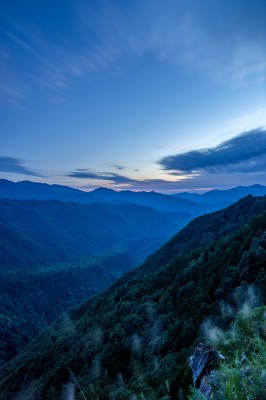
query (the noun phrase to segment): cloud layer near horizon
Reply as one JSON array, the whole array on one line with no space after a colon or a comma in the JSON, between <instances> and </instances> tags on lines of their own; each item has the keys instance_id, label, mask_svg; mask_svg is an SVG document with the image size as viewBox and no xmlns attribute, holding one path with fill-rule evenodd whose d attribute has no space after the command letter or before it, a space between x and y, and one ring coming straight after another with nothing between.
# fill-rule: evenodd
<instances>
[{"instance_id":1,"label":"cloud layer near horizon","mask_svg":"<svg viewBox=\"0 0 266 400\"><path fill-rule=\"evenodd\" d=\"M225 172L246 173L263 173L266 169L266 129L257 129L242 134L224 142L215 147L202 149L164 157L157 162L163 169L173 175L194 174Z\"/></svg>"},{"instance_id":2,"label":"cloud layer near horizon","mask_svg":"<svg viewBox=\"0 0 266 400\"><path fill-rule=\"evenodd\" d=\"M172 192L184 190L207 190L215 188L222 188L231 187L239 185L250 185L255 183L266 184L266 179L265 175L266 167L266 129L256 129L256 130L245 132L226 141L221 143L215 147L197 150L165 157L158 161L158 163L163 171L163 176L158 170L158 176L148 177L144 179L127 176L111 171L97 171L87 168L76 168L71 171L60 174L54 171L52 176L47 171L46 177L55 180L64 177L63 183L69 184L64 178L75 178L75 187L79 187L88 189L100 185L118 189L125 188L132 190L152 190L166 192ZM19 158L2 156L0 159L0 172L39 177L45 177L38 172L25 166L25 162ZM118 164L112 164L112 167L119 171L126 168ZM77 184L82 181L86 184Z\"/></svg>"},{"instance_id":3,"label":"cloud layer near horizon","mask_svg":"<svg viewBox=\"0 0 266 400\"><path fill-rule=\"evenodd\" d=\"M88 169L77 169L71 172L66 176L75 178L82 179L103 180L112 182L116 184L128 184L138 182L138 181L122 175L110 172L94 172Z\"/></svg>"},{"instance_id":4,"label":"cloud layer near horizon","mask_svg":"<svg viewBox=\"0 0 266 400\"><path fill-rule=\"evenodd\" d=\"M233 186L240 184L249 185L253 183L264 183L264 179L266 167L266 130L261 128L240 134L214 147L201 149L165 157L158 162L164 172L164 179L133 179L127 176L118 174L114 172L96 172L89 169L75 169L67 174L68 177L76 178L86 180L105 181L113 187L127 187L134 190L151 190L164 191L205 189L219 187Z\"/></svg>"},{"instance_id":5,"label":"cloud layer near horizon","mask_svg":"<svg viewBox=\"0 0 266 400\"><path fill-rule=\"evenodd\" d=\"M22 160L14 157L10 157L0 156L0 172L14 173L19 174L33 176L44 176L37 172L30 169L24 166Z\"/></svg>"}]
</instances>

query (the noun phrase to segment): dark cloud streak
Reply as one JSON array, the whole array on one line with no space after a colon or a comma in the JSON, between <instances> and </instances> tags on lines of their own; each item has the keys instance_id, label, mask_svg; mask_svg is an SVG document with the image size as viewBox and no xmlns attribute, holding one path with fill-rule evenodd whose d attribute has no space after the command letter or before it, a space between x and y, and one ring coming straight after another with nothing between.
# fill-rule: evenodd
<instances>
[{"instance_id":1,"label":"dark cloud streak","mask_svg":"<svg viewBox=\"0 0 266 400\"><path fill-rule=\"evenodd\" d=\"M145 191L145 187L150 188L154 185L166 185L172 183L174 183L167 180L159 179L148 179L138 180L130 178L125 176L110 172L93 172L89 170L83 169L77 169L71 172L66 176L81 179L85 179L100 180L112 182L116 185L123 185L127 184L130 186L138 188L143 188Z\"/></svg>"},{"instance_id":2,"label":"dark cloud streak","mask_svg":"<svg viewBox=\"0 0 266 400\"><path fill-rule=\"evenodd\" d=\"M23 161L17 158L11 157L6 157L2 156L1 158L0 156L0 172L4 172L21 174L25 175L34 176L40 176L38 177L44 176L37 172L32 170L28 168L23 165Z\"/></svg>"},{"instance_id":3,"label":"dark cloud streak","mask_svg":"<svg viewBox=\"0 0 266 400\"><path fill-rule=\"evenodd\" d=\"M118 170L124 170L126 167L122 165L117 164L113 164L112 167Z\"/></svg>"},{"instance_id":4,"label":"dark cloud streak","mask_svg":"<svg viewBox=\"0 0 266 400\"><path fill-rule=\"evenodd\" d=\"M211 173L215 173L222 170L225 171L244 172L248 173L261 172L265 171L266 159L266 130L262 129L257 129L242 134L222 143L215 147L206 149L190 151L190 152L165 157L158 162L164 170L169 171L174 175L181 175L185 173L195 173L205 171Z\"/></svg>"},{"instance_id":5,"label":"dark cloud streak","mask_svg":"<svg viewBox=\"0 0 266 400\"><path fill-rule=\"evenodd\" d=\"M72 177L80 179L88 179L101 180L108 181L112 182L116 184L129 184L137 182L136 180L127 177L122 175L110 172L93 172L88 170L82 169L75 169L77 170L71 172L66 176L71 177Z\"/></svg>"}]
</instances>

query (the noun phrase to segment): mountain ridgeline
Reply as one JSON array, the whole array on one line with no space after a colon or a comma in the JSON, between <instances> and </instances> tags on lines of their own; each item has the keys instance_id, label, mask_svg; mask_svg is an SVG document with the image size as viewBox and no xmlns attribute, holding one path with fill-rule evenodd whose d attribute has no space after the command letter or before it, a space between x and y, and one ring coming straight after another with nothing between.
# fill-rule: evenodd
<instances>
[{"instance_id":1,"label":"mountain ridgeline","mask_svg":"<svg viewBox=\"0 0 266 400\"><path fill-rule=\"evenodd\" d=\"M222 202L232 203L237 201L243 197L251 194L257 196L262 196L266 195L266 186L256 184L249 186L240 186L233 188L225 190L212 190L202 194L195 193L181 192L183 193L174 194L175 197L192 201L199 203L208 204L213 204L217 203Z\"/></svg>"},{"instance_id":2,"label":"mountain ridgeline","mask_svg":"<svg viewBox=\"0 0 266 400\"><path fill-rule=\"evenodd\" d=\"M0 180L0 199L35 200L56 200L66 202L74 202L84 204L102 203L109 204L128 204L130 203L150 207L159 211L174 212L184 212L188 213L193 217L217 210L229 204L227 201L223 202L218 200L216 204L201 204L190 200L178 198L160 193L154 192L136 192L128 190L118 191L105 188L99 188L90 192L86 192L68 187L59 185L50 185L42 183L36 183L28 181L24 181L15 183L7 180Z\"/></svg>"},{"instance_id":3,"label":"mountain ridgeline","mask_svg":"<svg viewBox=\"0 0 266 400\"><path fill-rule=\"evenodd\" d=\"M111 398L120 400L137 399L184 399L192 380L187 361L194 345L205 338L203 327L207 319L221 327L228 327L234 318L233 313L224 311L238 309L245 300L248 287L255 287L260 303L266 303L266 198L249 196L225 209L193 220L161 249L146 260L141 267L125 275L102 294L65 314L22 351L18 356L2 367L0 385L0 400L53 400L72 392L72 399L76 388L76 399L106 400ZM73 374L82 389L82 394L73 380Z\"/></svg>"},{"instance_id":4,"label":"mountain ridgeline","mask_svg":"<svg viewBox=\"0 0 266 400\"><path fill-rule=\"evenodd\" d=\"M194 217L205 213L215 211L235 202L247 195L261 196L266 195L266 186L261 185L241 186L226 190L212 190L202 194L181 192L171 196L155 192L136 192L128 190L117 191L105 188L99 188L89 192L84 191L61 185L30 182L31 181L12 182L4 179L0 179L0 199L35 200L56 200L66 202L72 201L83 204L91 204L96 202L112 204L120 204L131 203L148 206L163 211L179 211L191 213Z\"/></svg>"}]
</instances>

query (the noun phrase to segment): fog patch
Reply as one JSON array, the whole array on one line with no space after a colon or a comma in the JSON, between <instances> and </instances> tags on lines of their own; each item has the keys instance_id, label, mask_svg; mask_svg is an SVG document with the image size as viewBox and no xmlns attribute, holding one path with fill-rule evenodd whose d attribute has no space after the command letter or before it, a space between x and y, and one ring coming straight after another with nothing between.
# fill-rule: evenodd
<instances>
[{"instance_id":1,"label":"fog patch","mask_svg":"<svg viewBox=\"0 0 266 400\"><path fill-rule=\"evenodd\" d=\"M260 296L257 293L254 285L249 285L245 284L235 289L233 296L235 307L225 302L221 302L219 310L224 320L230 318L231 321L235 321L237 314L241 314L245 318L249 318L253 310L261 304ZM210 344L214 345L218 342L224 339L224 334L223 330L215 325L211 319L206 319L201 326L201 332L206 339ZM230 334L233 339L236 334L233 325L230 330ZM265 321L265 330L266 328L266 319Z\"/></svg>"},{"instance_id":2,"label":"fog patch","mask_svg":"<svg viewBox=\"0 0 266 400\"><path fill-rule=\"evenodd\" d=\"M132 337L132 351L133 355L140 357L142 352L142 342L140 336L138 334L134 334Z\"/></svg>"},{"instance_id":3,"label":"fog patch","mask_svg":"<svg viewBox=\"0 0 266 400\"><path fill-rule=\"evenodd\" d=\"M203 333L209 343L210 342L211 344L215 344L224 338L224 334L222 330L213 324L213 322L209 319L208 319L203 322L202 329Z\"/></svg>"},{"instance_id":4,"label":"fog patch","mask_svg":"<svg viewBox=\"0 0 266 400\"><path fill-rule=\"evenodd\" d=\"M222 315L223 318L232 318L235 314L235 309L230 305L224 302L221 302L220 305L220 311Z\"/></svg>"},{"instance_id":5,"label":"fog patch","mask_svg":"<svg viewBox=\"0 0 266 400\"><path fill-rule=\"evenodd\" d=\"M125 384L123 374L120 372L119 371L117 378L118 385L121 387L124 387Z\"/></svg>"},{"instance_id":6,"label":"fog patch","mask_svg":"<svg viewBox=\"0 0 266 400\"><path fill-rule=\"evenodd\" d=\"M260 303L260 300L258 295L256 295L255 290L253 286L249 286L247 289L247 298L240 309L240 311L243 315L247 319L250 315L253 309L257 307Z\"/></svg>"},{"instance_id":7,"label":"fog patch","mask_svg":"<svg viewBox=\"0 0 266 400\"><path fill-rule=\"evenodd\" d=\"M68 333L69 334L74 335L76 333L76 329L74 324L71 319L70 314L67 312L66 312L62 314L61 320L61 324L62 330Z\"/></svg>"},{"instance_id":8,"label":"fog patch","mask_svg":"<svg viewBox=\"0 0 266 400\"><path fill-rule=\"evenodd\" d=\"M92 379L94 380L98 379L101 375L102 373L102 369L101 360L99 355L98 355L92 360L91 375Z\"/></svg>"},{"instance_id":9,"label":"fog patch","mask_svg":"<svg viewBox=\"0 0 266 400\"><path fill-rule=\"evenodd\" d=\"M75 400L75 397L76 387L74 383L70 383L66 385L65 385L62 392L61 400Z\"/></svg>"}]
</instances>

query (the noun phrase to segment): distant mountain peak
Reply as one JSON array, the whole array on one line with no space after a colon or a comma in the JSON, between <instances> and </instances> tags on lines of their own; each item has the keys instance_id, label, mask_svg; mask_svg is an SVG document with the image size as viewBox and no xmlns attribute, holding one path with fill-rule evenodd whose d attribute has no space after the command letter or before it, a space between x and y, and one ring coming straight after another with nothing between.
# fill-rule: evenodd
<instances>
[{"instance_id":1,"label":"distant mountain peak","mask_svg":"<svg viewBox=\"0 0 266 400\"><path fill-rule=\"evenodd\" d=\"M214 204L218 202L222 202L226 201L230 204L250 194L257 196L261 196L266 195L266 186L259 184L255 184L248 186L239 186L229 189L222 190L214 189L216 190L211 190L202 194L196 193L183 192L181 193L175 194L172 196L182 199L191 200L199 203L210 204Z\"/></svg>"},{"instance_id":2,"label":"distant mountain peak","mask_svg":"<svg viewBox=\"0 0 266 400\"><path fill-rule=\"evenodd\" d=\"M98 188L97 188L91 191L90 193L102 193L109 192L107 193L114 192L118 192L110 188L100 187Z\"/></svg>"}]
</instances>

